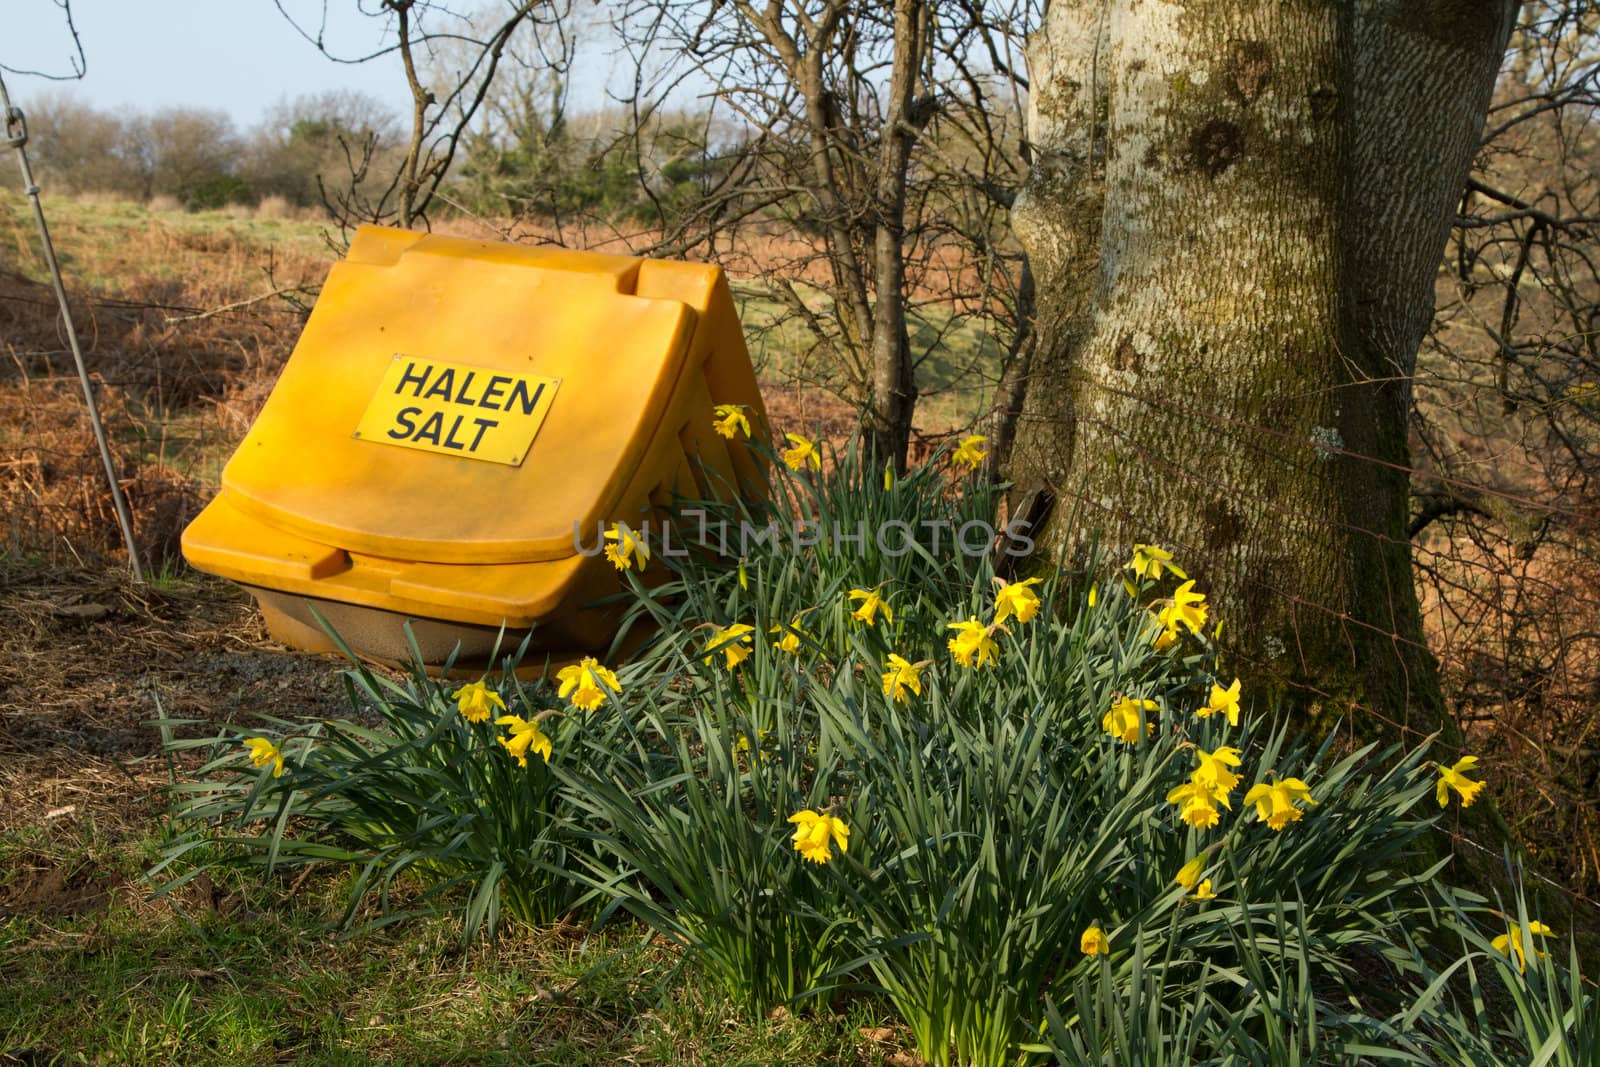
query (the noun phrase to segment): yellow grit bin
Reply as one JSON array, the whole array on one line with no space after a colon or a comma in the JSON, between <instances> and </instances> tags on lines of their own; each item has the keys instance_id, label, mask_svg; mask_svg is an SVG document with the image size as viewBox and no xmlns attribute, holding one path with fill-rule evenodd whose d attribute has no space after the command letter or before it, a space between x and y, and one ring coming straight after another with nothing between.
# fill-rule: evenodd
<instances>
[{"instance_id":1,"label":"yellow grit bin","mask_svg":"<svg viewBox=\"0 0 1600 1067\"><path fill-rule=\"evenodd\" d=\"M757 438L766 436L764 411L726 280L720 268L364 227L331 272L301 337L258 417L222 473L220 493L183 533L183 552L193 567L239 582L255 596L273 637L295 647L324 652L334 647L312 614L312 605L357 653L391 662L411 658L402 626L409 620L427 663L441 664L458 648L463 665L489 656L503 627L511 649L532 629L532 648L559 654L602 649L613 637L615 618L591 603L620 589L616 571L595 549L597 530L620 520L637 528L674 497L733 491L752 497L765 493L765 471L745 440L725 441L712 429L715 405L741 405Z\"/></svg>"}]
</instances>

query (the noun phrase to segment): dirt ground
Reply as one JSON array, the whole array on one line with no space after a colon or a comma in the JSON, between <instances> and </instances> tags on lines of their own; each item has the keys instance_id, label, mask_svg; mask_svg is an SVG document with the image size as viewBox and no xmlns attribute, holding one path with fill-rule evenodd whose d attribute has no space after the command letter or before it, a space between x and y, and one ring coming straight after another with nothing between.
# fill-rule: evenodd
<instances>
[{"instance_id":1,"label":"dirt ground","mask_svg":"<svg viewBox=\"0 0 1600 1067\"><path fill-rule=\"evenodd\" d=\"M338 660L292 652L270 641L249 598L230 584L196 574L155 585L136 585L119 570L46 570L0 569L0 834L60 818L122 820L130 806L150 801L168 776L155 719L162 708L169 717L248 725L254 712L311 717L349 713Z\"/></svg>"}]
</instances>

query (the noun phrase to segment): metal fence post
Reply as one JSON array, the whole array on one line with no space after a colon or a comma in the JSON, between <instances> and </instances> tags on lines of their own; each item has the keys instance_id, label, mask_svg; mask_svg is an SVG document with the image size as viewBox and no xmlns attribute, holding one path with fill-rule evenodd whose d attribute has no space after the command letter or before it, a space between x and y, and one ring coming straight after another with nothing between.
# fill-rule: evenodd
<instances>
[{"instance_id":1,"label":"metal fence post","mask_svg":"<svg viewBox=\"0 0 1600 1067\"><path fill-rule=\"evenodd\" d=\"M128 556L130 571L135 581L142 582L144 577L134 537L130 512L119 482L106 438L101 417L68 304L61 274L40 201L40 189L34 180L25 147L28 137L25 117L21 110L12 106L2 78L0 78L0 112L4 117L4 145L17 150L25 193L30 199L40 235L44 254L84 394L93 431L102 460Z\"/></svg>"}]
</instances>

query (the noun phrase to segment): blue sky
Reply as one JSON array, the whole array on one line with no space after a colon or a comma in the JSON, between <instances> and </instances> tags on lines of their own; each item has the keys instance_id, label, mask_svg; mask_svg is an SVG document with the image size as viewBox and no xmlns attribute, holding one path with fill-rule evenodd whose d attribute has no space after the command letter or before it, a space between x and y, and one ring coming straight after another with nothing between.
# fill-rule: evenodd
<instances>
[{"instance_id":1,"label":"blue sky","mask_svg":"<svg viewBox=\"0 0 1600 1067\"><path fill-rule=\"evenodd\" d=\"M242 130L254 125L276 101L333 89L358 89L386 102L400 115L409 107L399 56L389 55L362 65L337 64L324 57L289 24L271 0L72 0L72 12L83 43L88 70L83 80L55 84L41 78L8 73L5 78L15 102L26 110L29 98L44 92L65 91L101 109L149 111L172 106L195 106L226 111ZM0 64L12 69L28 68L69 75L74 49L57 0L0 0L5 12L0 33ZM384 45L383 20L360 15L355 0L328 0L327 42L342 54L361 55ZM283 7L314 32L324 10L323 0L283 0ZM598 106L602 101L600 77L573 99L576 106ZM605 58L596 56L585 66L604 67ZM376 0L363 0L368 10L377 8Z\"/></svg>"}]
</instances>

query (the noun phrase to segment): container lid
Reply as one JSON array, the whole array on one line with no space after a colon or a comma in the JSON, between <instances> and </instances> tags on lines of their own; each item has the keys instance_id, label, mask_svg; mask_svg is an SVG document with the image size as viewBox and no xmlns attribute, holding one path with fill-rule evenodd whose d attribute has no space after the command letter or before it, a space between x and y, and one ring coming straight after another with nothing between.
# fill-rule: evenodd
<instances>
[{"instance_id":1,"label":"container lid","mask_svg":"<svg viewBox=\"0 0 1600 1067\"><path fill-rule=\"evenodd\" d=\"M223 491L232 507L272 525L338 548L399 560L487 564L560 559L575 554L575 526L590 532L613 513L682 373L698 313L681 301L633 296L641 259L368 228L359 231L346 259L333 268L299 342L257 419L222 474ZM719 268L704 266L710 284Z\"/></svg>"}]
</instances>

